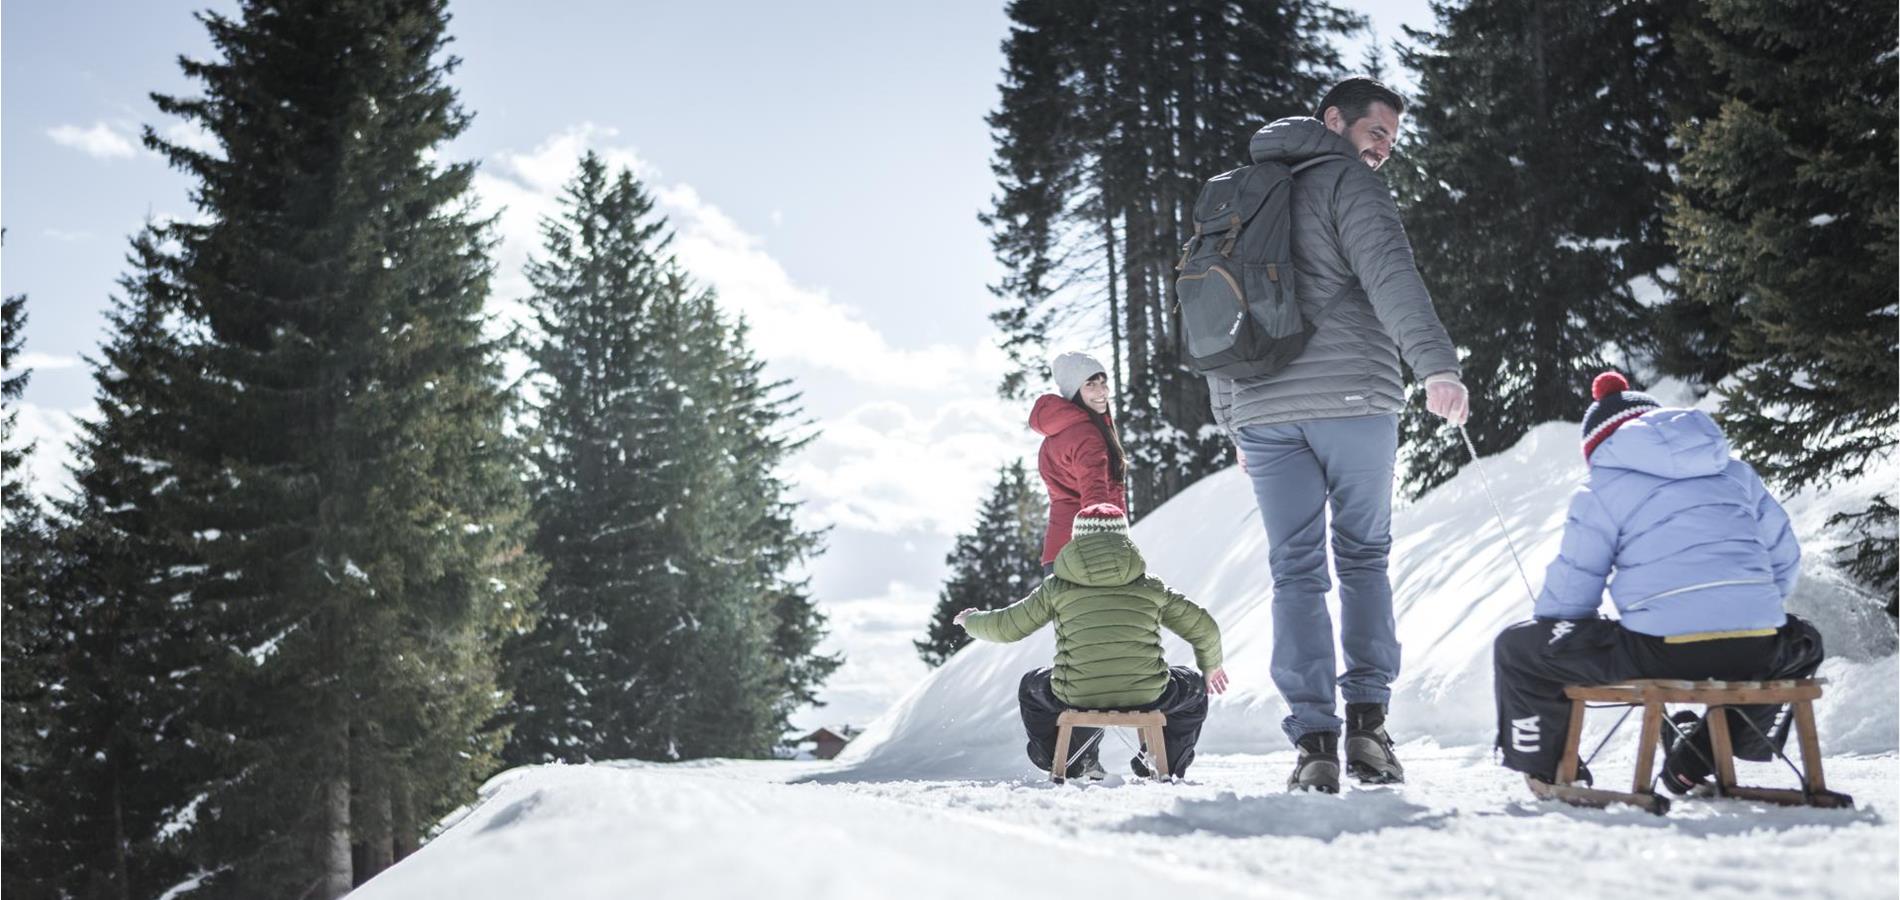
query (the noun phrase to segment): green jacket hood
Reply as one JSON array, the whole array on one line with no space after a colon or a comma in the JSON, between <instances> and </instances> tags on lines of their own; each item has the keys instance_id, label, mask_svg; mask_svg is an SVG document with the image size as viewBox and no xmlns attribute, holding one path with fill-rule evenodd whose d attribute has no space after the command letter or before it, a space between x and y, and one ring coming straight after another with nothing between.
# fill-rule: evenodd
<instances>
[{"instance_id":1,"label":"green jacket hood","mask_svg":"<svg viewBox=\"0 0 1900 900\"><path fill-rule=\"evenodd\" d=\"M1075 538L1059 552L1054 563L1054 576L1076 584L1099 587L1126 585L1141 579L1146 573L1145 561L1129 537L1121 534L1087 534Z\"/></svg>"}]
</instances>

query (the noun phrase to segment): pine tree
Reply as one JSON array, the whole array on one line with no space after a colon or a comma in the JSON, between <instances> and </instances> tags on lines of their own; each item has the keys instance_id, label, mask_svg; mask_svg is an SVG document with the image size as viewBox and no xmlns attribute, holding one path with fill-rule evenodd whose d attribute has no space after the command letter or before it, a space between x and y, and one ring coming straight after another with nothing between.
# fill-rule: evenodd
<instances>
[{"instance_id":1,"label":"pine tree","mask_svg":"<svg viewBox=\"0 0 1900 900\"><path fill-rule=\"evenodd\" d=\"M508 716L513 729L504 757L511 763L665 756L665 735L677 729L654 698L673 690L664 674L679 668L655 639L668 631L666 598L648 587L649 573L662 565L651 551L651 531L667 522L653 479L666 476L670 462L652 459L643 404L662 381L646 321L664 284L656 253L670 241L661 222L647 222L653 202L629 175L610 181L604 164L590 152L564 195L562 216L543 225L545 257L527 267L539 337L529 348L540 397L532 433L534 550L550 567L541 590L541 614L533 630L512 640L506 657L515 694Z\"/></svg>"},{"instance_id":2,"label":"pine tree","mask_svg":"<svg viewBox=\"0 0 1900 900\"><path fill-rule=\"evenodd\" d=\"M1683 0L1578 3L1553 0L1476 0L1457 7L1440 7L1437 34L1410 33L1421 46L1403 53L1404 63L1418 73L1421 94L1408 110L1413 134L1390 167L1418 263L1442 320L1461 349L1464 381L1474 401L1469 434L1480 454L1507 449L1538 423L1579 418L1593 372L1648 356L1651 318L1639 291L1669 291L1673 252L1665 240L1660 211L1669 186L1669 118L1683 84L1669 32L1689 11ZM1404 412L1406 485L1419 493L1449 477L1468 457L1457 435L1413 402Z\"/></svg>"},{"instance_id":3,"label":"pine tree","mask_svg":"<svg viewBox=\"0 0 1900 900\"><path fill-rule=\"evenodd\" d=\"M1005 396L1020 396L1041 369L1052 337L1096 343L1107 332L1124 443L1130 455L1130 504L1137 515L1152 509L1199 478L1229 464L1230 451L1212 426L1205 381L1187 371L1180 357L1178 312L1174 309L1172 265L1189 231L1192 205L1204 180L1244 162L1247 140L1260 125L1286 115L1305 115L1342 69L1332 40L1362 26L1364 20L1329 4L1278 0L1181 0L1092 4L1015 0L1007 8L1014 27L1004 46L1006 65L999 106L990 116L1000 193L981 220L992 230L992 245L1007 274L992 289L1004 305L992 315L1015 367L1000 387Z\"/></svg>"},{"instance_id":4,"label":"pine tree","mask_svg":"<svg viewBox=\"0 0 1900 900\"><path fill-rule=\"evenodd\" d=\"M1740 451L1785 489L1822 485L1861 474L1870 460L1893 449L1900 412L1893 390L1898 378L1894 273L1900 262L1897 194L1895 36L1900 16L1889 4L1838 2L1794 6L1757 0L1717 0L1691 35L1711 67L1720 110L1684 122L1675 134L1684 148L1680 186L1668 209L1669 231L1681 248L1686 306L1727 326L1728 351L1740 369L1720 412L1725 429ZM1883 494L1863 513L1837 517L1862 533L1851 557L1860 576L1891 598L1896 544L1894 507Z\"/></svg>"},{"instance_id":5,"label":"pine tree","mask_svg":"<svg viewBox=\"0 0 1900 900\"><path fill-rule=\"evenodd\" d=\"M133 241L133 272L120 281L124 292L108 315L113 334L94 367L99 417L82 423L74 498L57 502L56 559L45 586L49 659L58 691L49 695L35 728L46 761L37 777L21 787L41 809L40 819L25 831L36 839L25 865L41 889L76 897L154 897L190 874L190 867L165 829L189 808L199 785L209 776L204 755L190 747L184 728L206 654L178 612L191 603L191 543L161 531L162 509L184 474L173 466L181 437L168 425L168 387L179 372L180 347L164 323L177 305L162 272L162 259L148 231Z\"/></svg>"},{"instance_id":6,"label":"pine tree","mask_svg":"<svg viewBox=\"0 0 1900 900\"><path fill-rule=\"evenodd\" d=\"M614 175L590 152L565 192L561 215L544 224L544 256L528 267L539 336L530 349L540 399L533 432L535 548L550 564L538 625L511 642L508 658L517 696L507 715L514 729L506 757L516 763L614 758L672 759L711 755L764 756L777 741L791 711L807 701L838 660L814 653L824 621L788 570L818 550L817 536L797 529L777 469L802 443L779 434L796 413L782 383L766 383L740 329L726 323L711 293L695 290L666 254L670 235L645 189L626 171Z\"/></svg>"},{"instance_id":7,"label":"pine tree","mask_svg":"<svg viewBox=\"0 0 1900 900\"><path fill-rule=\"evenodd\" d=\"M196 744L218 750L217 771L188 838L207 896L340 896L414 846L430 821L468 798L493 767L503 735L487 727L504 696L495 683L499 642L530 614L539 565L524 549L528 526L515 446L503 428L511 400L501 385L500 344L482 336L489 275L487 224L469 213L472 164L436 164L433 151L468 126L446 78L457 61L443 55L447 14L442 0L248 0L236 18L203 14L219 59L181 64L205 89L201 98L154 97L161 110L199 124L217 140L218 152L201 152L146 133L146 141L195 179L204 221L169 225L164 234L180 246L169 262L192 336L178 390L177 426L202 442L189 463L209 471L176 501L164 528L218 537L198 544L204 568L190 606L191 626L221 654L208 663L192 724Z\"/></svg>"},{"instance_id":8,"label":"pine tree","mask_svg":"<svg viewBox=\"0 0 1900 900\"><path fill-rule=\"evenodd\" d=\"M4 676L0 683L0 823L6 839L0 843L0 891L12 897L48 894L46 877L54 867L45 858L59 853L58 814L49 802L58 779L58 764L41 734L48 726L49 714L57 694L57 646L45 588L53 561L44 513L23 470L35 447L17 442L18 405L32 372L14 367L25 344L26 295L14 295L0 303L0 368L8 373L0 386L6 409L0 421L0 479L4 480L4 531L0 538L0 659L4 660Z\"/></svg>"},{"instance_id":9,"label":"pine tree","mask_svg":"<svg viewBox=\"0 0 1900 900\"><path fill-rule=\"evenodd\" d=\"M814 438L798 404L800 397L786 380L767 380L763 363L750 348L750 329L743 320L733 323L722 320L724 335L715 379L714 432L729 447L724 469L734 477L731 502L742 524L729 558L752 559L753 565L728 571L741 578L767 629L765 690L770 701L770 715L763 734L772 739L761 755L768 754L790 727L791 714L807 705L824 705L815 697L820 687L844 662L842 655L820 653L818 649L827 633L827 621L810 592L809 579L793 575L823 553L823 532L803 529L796 523L797 504L790 499L791 486L781 474L785 464ZM708 292L703 298L710 314L717 315L716 298Z\"/></svg>"},{"instance_id":10,"label":"pine tree","mask_svg":"<svg viewBox=\"0 0 1900 900\"><path fill-rule=\"evenodd\" d=\"M973 531L959 535L946 561L953 571L943 587L925 639L912 642L925 663L933 667L942 665L971 639L953 619L960 610L971 608L986 610L1001 608L1021 599L1042 580L1041 553L1047 511L1042 492L1032 486L1021 459L999 468L998 478L980 512Z\"/></svg>"}]
</instances>

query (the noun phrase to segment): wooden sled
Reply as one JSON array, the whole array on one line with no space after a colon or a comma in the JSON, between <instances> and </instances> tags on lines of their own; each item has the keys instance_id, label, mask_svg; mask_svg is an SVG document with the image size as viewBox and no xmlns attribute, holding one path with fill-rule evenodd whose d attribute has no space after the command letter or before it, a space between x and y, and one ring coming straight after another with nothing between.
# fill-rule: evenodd
<instances>
[{"instance_id":1,"label":"wooden sled","mask_svg":"<svg viewBox=\"0 0 1900 900\"><path fill-rule=\"evenodd\" d=\"M1057 783L1065 782L1068 765L1074 761L1068 757L1073 727L1131 727L1137 730L1153 761L1150 768L1155 781L1166 781L1169 776L1167 753L1163 735L1166 718L1160 711L1132 712L1089 710L1066 710L1058 715L1058 731L1054 754L1055 763L1050 767L1051 779Z\"/></svg>"},{"instance_id":2,"label":"wooden sled","mask_svg":"<svg viewBox=\"0 0 1900 900\"><path fill-rule=\"evenodd\" d=\"M1738 682L1644 679L1609 685L1571 685L1564 690L1572 703L1567 739L1554 785L1528 777L1532 792L1541 799L1555 799L1575 805L1601 808L1617 803L1633 805L1660 816L1670 809L1669 799L1654 792L1656 753L1661 743L1666 703L1697 704L1706 708L1716 781L1700 794L1823 808L1851 808L1853 798L1827 789L1812 707L1813 701L1821 697L1825 679ZM1732 740L1726 715L1719 714L1726 706L1790 704L1803 763L1799 789L1741 786L1736 783ZM1575 785L1585 712L1591 703L1642 708L1640 742L1631 791L1625 792Z\"/></svg>"}]
</instances>

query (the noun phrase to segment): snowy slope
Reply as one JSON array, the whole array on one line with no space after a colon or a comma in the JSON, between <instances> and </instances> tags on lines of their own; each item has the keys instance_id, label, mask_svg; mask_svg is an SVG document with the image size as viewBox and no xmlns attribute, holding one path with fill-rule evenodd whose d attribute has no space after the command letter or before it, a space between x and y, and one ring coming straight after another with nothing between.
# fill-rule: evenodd
<instances>
[{"instance_id":1,"label":"snowy slope","mask_svg":"<svg viewBox=\"0 0 1900 900\"><path fill-rule=\"evenodd\" d=\"M1830 783L1857 796L1856 811L1764 808L1736 802L1685 802L1661 819L1632 809L1583 810L1532 801L1520 781L1502 777L1478 749L1428 752L1416 747L1405 757L1413 784L1327 796L1285 794L1281 783L1292 755L1205 757L1188 784L1158 785L1113 777L1098 785L1056 787L1042 780L786 783L828 764L738 762L556 766L511 770L484 787L482 802L443 834L351 895L356 900L619 900L623 898L849 900L1045 900L1052 897L1140 898L1144 900L1435 897L1692 898L1894 898L1900 848L1894 758L1841 760L1830 769ZM1767 769L1742 773L1757 784L1774 775Z\"/></svg>"},{"instance_id":2,"label":"snowy slope","mask_svg":"<svg viewBox=\"0 0 1900 900\"><path fill-rule=\"evenodd\" d=\"M1429 737L1441 746L1489 745L1494 730L1489 645L1501 628L1528 616L1531 602L1485 491L1487 480L1534 586L1541 586L1543 570L1558 551L1568 498L1584 477L1576 426L1552 422L1537 428L1509 452L1482 460L1412 505L1395 510L1391 569L1404 665L1392 704L1391 730L1398 741ZM1200 746L1208 753L1264 753L1287 748L1278 725L1286 710L1270 681L1271 620L1266 541L1247 477L1234 467L1195 485L1136 525L1134 536L1155 574L1209 609L1222 627L1228 673L1235 687L1214 701ZM1022 672L1047 664L1053 654L1053 628L1014 645L972 644L928 677L845 751L850 772L837 778L995 778L1020 774L1025 767L1014 689ZM1890 753L1899 745L1893 631L1882 613L1863 602L1867 616L1849 616L1851 589L1828 559L1837 541L1823 526L1831 513L1854 508L1878 486L1893 484L1900 472L1890 459L1857 481L1822 494L1784 498L1804 547L1803 578L1790 607L1820 626L1832 657L1821 673L1835 682L1817 712L1828 753ZM1193 656L1183 641L1169 636L1169 659L1190 664Z\"/></svg>"},{"instance_id":3,"label":"snowy slope","mask_svg":"<svg viewBox=\"0 0 1900 900\"><path fill-rule=\"evenodd\" d=\"M625 897L1012 900L1054 896L1227 897L1895 897L1900 891L1900 773L1894 634L1883 613L1849 615L1851 589L1827 561L1835 541L1823 522L1900 476L1892 461L1829 493L1785 499L1807 554L1794 609L1818 622L1834 655L1821 673L1834 681L1819 711L1830 786L1856 797L1856 810L1779 809L1732 801L1683 801L1664 819L1631 810L1583 810L1532 801L1521 780L1491 762L1489 644L1499 628L1528 614L1529 602L1478 476L1487 477L1535 583L1556 551L1567 497L1583 475L1574 426L1551 424L1395 514L1393 576L1405 663L1392 708L1409 784L1319 797L1283 793L1292 758L1277 727L1284 710L1267 677L1270 630L1264 539L1247 485L1237 470L1210 477L1146 519L1135 532L1156 573L1210 608L1222 624L1234 690L1216 701L1190 782L1159 786L1113 774L1100 785L1051 786L1025 762L1013 690L1022 671L1047 663L1054 647L1050 630L1016 645L974 644L920 683L835 763L720 761L529 767L499 774L421 850L358 890L363 900L500 900ZM1635 748L1632 725L1591 764L1603 784L1626 783ZM1744 783L1788 785L1793 776L1778 764L1740 763ZM1117 732L1102 755L1112 773L1124 773L1129 738ZM1615 713L1597 712L1589 721L1586 749L1610 728ZM1192 659L1178 639L1168 649L1175 661Z\"/></svg>"}]
</instances>

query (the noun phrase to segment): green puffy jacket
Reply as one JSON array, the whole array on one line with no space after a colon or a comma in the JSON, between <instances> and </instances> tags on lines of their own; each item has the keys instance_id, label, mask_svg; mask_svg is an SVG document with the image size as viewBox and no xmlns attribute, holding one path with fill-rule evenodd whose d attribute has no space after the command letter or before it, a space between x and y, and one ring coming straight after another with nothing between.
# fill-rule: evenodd
<instances>
[{"instance_id":1,"label":"green puffy jacket","mask_svg":"<svg viewBox=\"0 0 1900 900\"><path fill-rule=\"evenodd\" d=\"M1055 574L1024 599L1006 608L972 614L964 622L971 636L992 642L1014 642L1029 636L1053 619L1056 625L1057 650L1051 683L1056 696L1072 707L1090 709L1138 707L1158 700L1168 680L1168 665L1163 656L1159 629L1165 627L1187 640L1195 650L1197 668L1205 673L1222 666L1220 629L1209 613L1145 572L1145 562L1128 536L1113 533L1083 535L1072 540L1055 558Z\"/></svg>"}]
</instances>

